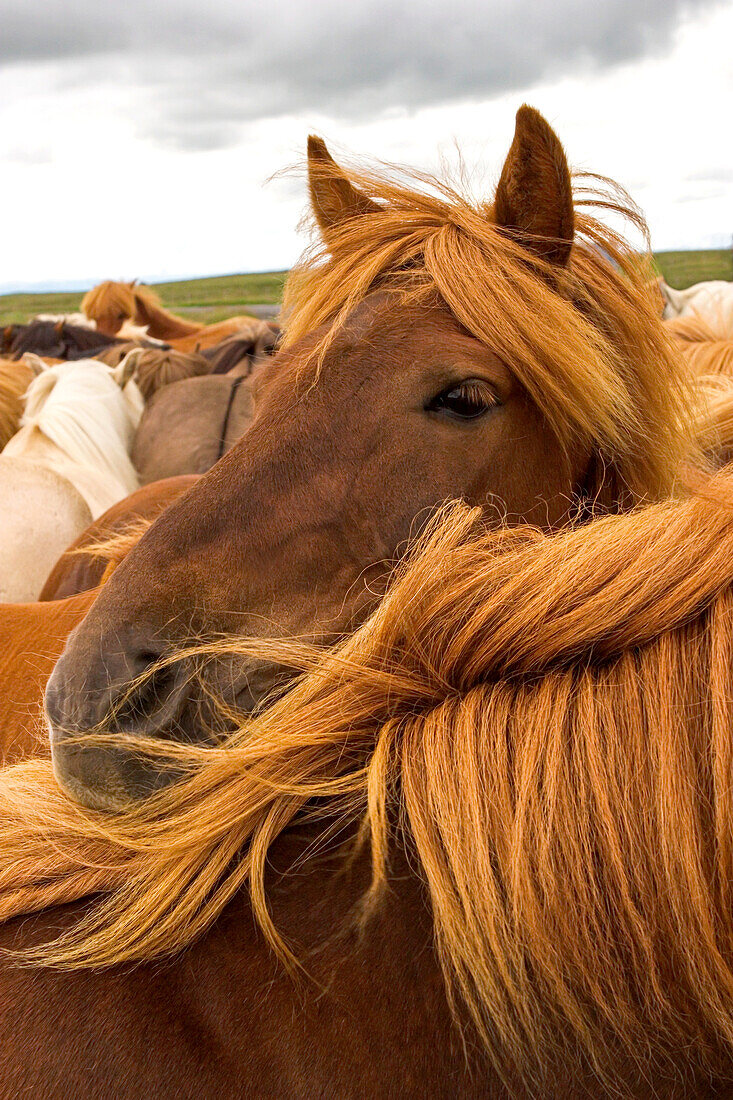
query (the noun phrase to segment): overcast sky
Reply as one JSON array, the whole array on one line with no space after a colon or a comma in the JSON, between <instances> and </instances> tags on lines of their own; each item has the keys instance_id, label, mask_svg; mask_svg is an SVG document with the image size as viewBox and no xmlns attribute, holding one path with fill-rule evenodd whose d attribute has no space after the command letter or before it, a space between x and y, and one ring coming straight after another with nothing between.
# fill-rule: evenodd
<instances>
[{"instance_id":1,"label":"overcast sky","mask_svg":"<svg viewBox=\"0 0 733 1100\"><path fill-rule=\"evenodd\" d=\"M302 175L270 176L301 158L309 130L324 135L333 148L431 170L456 157L456 146L489 192L512 137L514 111L525 99L543 111L557 129L573 165L611 175L629 188L648 216L655 249L729 246L733 232L733 58L733 0L309 0L125 0L120 5L91 0L0 0L0 171L2 180L0 290L36 285L87 286L104 277L154 279L289 267L304 244L296 229L306 201Z\"/></svg>"}]
</instances>

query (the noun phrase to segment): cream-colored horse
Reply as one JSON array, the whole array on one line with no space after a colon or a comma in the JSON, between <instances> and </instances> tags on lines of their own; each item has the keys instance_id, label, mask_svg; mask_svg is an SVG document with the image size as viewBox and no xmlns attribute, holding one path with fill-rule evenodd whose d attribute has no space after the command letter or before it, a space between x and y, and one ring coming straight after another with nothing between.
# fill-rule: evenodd
<instances>
[{"instance_id":1,"label":"cream-colored horse","mask_svg":"<svg viewBox=\"0 0 733 1100\"><path fill-rule=\"evenodd\" d=\"M684 290L675 290L660 277L658 285L665 302L663 316L667 319L697 315L713 328L718 339L733 339L733 282L721 280L703 282L695 284Z\"/></svg>"},{"instance_id":2,"label":"cream-colored horse","mask_svg":"<svg viewBox=\"0 0 733 1100\"><path fill-rule=\"evenodd\" d=\"M29 387L20 431L9 442L3 452L3 457L21 457L53 470L70 480L86 501L94 518L138 487L138 479L129 457L132 441L144 407L143 399L135 383L131 381L136 359L132 352L114 370L96 360L83 360L55 365L42 371Z\"/></svg>"},{"instance_id":3,"label":"cream-colored horse","mask_svg":"<svg viewBox=\"0 0 733 1100\"><path fill-rule=\"evenodd\" d=\"M128 453L145 403L131 377L135 360L128 357L113 370L95 360L85 360L49 367L33 356L39 374L29 387L21 430L9 441L0 458L0 601L19 602L36 599L51 568L69 544L96 517L137 488L139 483Z\"/></svg>"}]
</instances>

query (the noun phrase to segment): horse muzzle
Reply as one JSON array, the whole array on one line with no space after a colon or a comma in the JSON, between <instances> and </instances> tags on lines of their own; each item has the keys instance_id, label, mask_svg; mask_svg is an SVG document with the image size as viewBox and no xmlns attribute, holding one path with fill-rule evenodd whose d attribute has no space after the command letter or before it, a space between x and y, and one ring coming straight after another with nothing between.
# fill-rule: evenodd
<instances>
[{"instance_id":1,"label":"horse muzzle","mask_svg":"<svg viewBox=\"0 0 733 1100\"><path fill-rule=\"evenodd\" d=\"M170 659L170 647L147 631L123 629L114 634L114 645L90 646L86 633L73 633L47 684L45 702L54 771L61 788L76 801L93 809L117 809L148 798L181 777L182 773L168 744L220 745L235 727L232 715L250 716L288 680L288 671L260 662L219 659L204 663L185 655Z\"/></svg>"}]
</instances>

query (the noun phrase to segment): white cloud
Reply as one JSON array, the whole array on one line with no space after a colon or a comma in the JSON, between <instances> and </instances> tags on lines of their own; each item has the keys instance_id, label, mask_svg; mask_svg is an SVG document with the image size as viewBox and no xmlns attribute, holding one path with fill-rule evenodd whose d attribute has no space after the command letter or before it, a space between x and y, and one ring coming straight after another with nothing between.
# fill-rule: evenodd
<instances>
[{"instance_id":1,"label":"white cloud","mask_svg":"<svg viewBox=\"0 0 733 1100\"><path fill-rule=\"evenodd\" d=\"M564 77L525 82L509 92L486 97L471 92L441 105L410 106L409 96L395 96L371 115L344 111L326 96L318 110L308 106L269 118L267 101L241 125L206 96L197 113L187 108L197 93L193 85L179 114L154 97L171 94L176 85L161 82L152 57L146 66L118 54L90 54L77 60L20 62L0 71L0 160L3 182L3 245L0 255L0 284L135 276L147 278L289 266L303 245L295 231L306 198L302 180L277 180L265 185L269 176L302 155L306 134L313 129L350 151L431 170L439 167L441 153L450 159L457 141L468 165L484 165L488 186L496 177L512 136L514 110L525 99L539 107L556 127L574 164L610 175L627 185L648 215L655 247L700 247L728 243L733 230L733 151L721 121L733 99L733 73L729 45L733 38L733 8L729 3L680 23L668 49L632 62L597 63L589 56ZM175 141L189 114L195 140ZM166 117L171 128L167 144L156 138Z\"/></svg>"}]
</instances>

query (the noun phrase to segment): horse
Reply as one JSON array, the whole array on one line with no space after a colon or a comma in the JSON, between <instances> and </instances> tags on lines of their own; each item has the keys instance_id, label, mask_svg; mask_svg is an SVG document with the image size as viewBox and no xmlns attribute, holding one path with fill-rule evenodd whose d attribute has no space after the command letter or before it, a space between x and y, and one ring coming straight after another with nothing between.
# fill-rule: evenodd
<instances>
[{"instance_id":1,"label":"horse","mask_svg":"<svg viewBox=\"0 0 733 1100\"><path fill-rule=\"evenodd\" d=\"M675 290L660 277L658 285L665 301L663 316L667 319L699 316L702 321L713 324L719 332L719 339L733 339L733 282L722 280L709 281L695 284L683 290Z\"/></svg>"},{"instance_id":2,"label":"horse","mask_svg":"<svg viewBox=\"0 0 733 1100\"><path fill-rule=\"evenodd\" d=\"M45 322L52 322L57 325L60 322L70 325L95 329L96 325L82 312L74 312L69 314L57 314L47 313L35 314L31 319L31 323L40 321Z\"/></svg>"},{"instance_id":3,"label":"horse","mask_svg":"<svg viewBox=\"0 0 733 1100\"><path fill-rule=\"evenodd\" d=\"M62 796L46 761L26 762L0 776L0 1003L7 1006L0 1070L7 1095L142 1096L317 1096L532 1100L537 1097L686 1100L733 1095L731 723L733 719L733 478L686 500L669 500L546 534L534 527L491 530L477 507L452 509L428 530L374 616L335 651L310 655L311 673L269 710L247 721L218 750L163 744L190 778L132 814L90 814Z\"/></svg>"},{"instance_id":4,"label":"horse","mask_svg":"<svg viewBox=\"0 0 733 1100\"><path fill-rule=\"evenodd\" d=\"M199 347L208 347L240 328L258 322L249 316L236 317L212 326L186 321L164 309L159 298L150 287L137 285L136 280L129 283L105 281L88 291L82 301L82 311L96 323L97 330L112 337L117 335L125 321L129 319L136 325L144 327L149 335L173 343L182 351L194 351ZM191 342L188 337L196 338Z\"/></svg>"},{"instance_id":5,"label":"horse","mask_svg":"<svg viewBox=\"0 0 733 1100\"><path fill-rule=\"evenodd\" d=\"M132 460L142 485L183 474L204 474L246 433L252 419L251 380L235 369L235 374L198 377L171 383L152 396L143 412L132 448Z\"/></svg>"},{"instance_id":6,"label":"horse","mask_svg":"<svg viewBox=\"0 0 733 1100\"><path fill-rule=\"evenodd\" d=\"M53 761L22 764L0 776L0 919L0 946L20 954L26 966L0 970L0 1004L12 1004L12 1025L0 1049L0 1077L9 1091L44 1096L53 1082L77 1096L151 1094L494 1097L703 1096L730 1077L732 1036L729 916L732 491L723 479L686 498L679 483L698 460L690 372L665 335L631 249L590 214L586 190L575 201L567 159L555 134L538 112L523 106L492 203L474 203L438 180L428 191L389 174L340 170L319 138L309 140L309 188L323 244L291 274L284 348L252 376L253 422L239 443L155 521L111 575L57 662L45 692Z\"/></svg>"},{"instance_id":7,"label":"horse","mask_svg":"<svg viewBox=\"0 0 733 1100\"><path fill-rule=\"evenodd\" d=\"M40 603L30 602L18 604L0 603L0 760L4 765L31 755L48 755L49 748L46 725L43 716L43 695L46 681L65 644L68 635L85 615L96 593L86 591L82 595L53 602Z\"/></svg>"},{"instance_id":8,"label":"horse","mask_svg":"<svg viewBox=\"0 0 733 1100\"><path fill-rule=\"evenodd\" d=\"M198 481L195 475L184 475L145 485L106 511L67 547L51 571L38 597L39 602L56 601L96 588L102 583L111 565L116 565L136 541L149 522Z\"/></svg>"},{"instance_id":9,"label":"horse","mask_svg":"<svg viewBox=\"0 0 733 1100\"><path fill-rule=\"evenodd\" d=\"M210 373L210 363L205 357L197 353L182 353L171 348L161 349L136 349L129 344L125 344L126 354L131 351L134 355L134 378L146 402L161 388L173 382ZM96 357L111 366L119 362L121 349L112 348Z\"/></svg>"},{"instance_id":10,"label":"horse","mask_svg":"<svg viewBox=\"0 0 733 1100\"><path fill-rule=\"evenodd\" d=\"M72 483L88 504L93 518L97 517L107 508L138 488L137 476L128 455L143 408L142 397L131 377L135 365L129 356L117 368L111 369L94 360L80 360L46 368L39 359L35 361L40 373L28 390L21 428L3 450L2 457L9 461L20 458L54 470Z\"/></svg>"},{"instance_id":11,"label":"horse","mask_svg":"<svg viewBox=\"0 0 733 1100\"><path fill-rule=\"evenodd\" d=\"M23 397L35 375L33 367L27 363L0 359L0 452L19 428L23 410Z\"/></svg>"},{"instance_id":12,"label":"horse","mask_svg":"<svg viewBox=\"0 0 733 1100\"><path fill-rule=\"evenodd\" d=\"M227 374L231 375L235 372L247 376L276 350L281 337L281 330L277 324L262 322L259 330L251 334L236 334L209 348L203 350L202 355L210 362L210 374Z\"/></svg>"},{"instance_id":13,"label":"horse","mask_svg":"<svg viewBox=\"0 0 733 1100\"><path fill-rule=\"evenodd\" d=\"M26 352L67 361L91 358L97 353L121 341L87 327L70 325L63 322L34 321L27 325L8 326L4 333L3 346L3 354L19 360Z\"/></svg>"},{"instance_id":14,"label":"horse","mask_svg":"<svg viewBox=\"0 0 733 1100\"><path fill-rule=\"evenodd\" d=\"M91 523L92 517L88 504L74 485L59 472L22 458L0 455L0 513L3 517L0 526L0 604L35 601L51 568L73 539Z\"/></svg>"}]
</instances>

